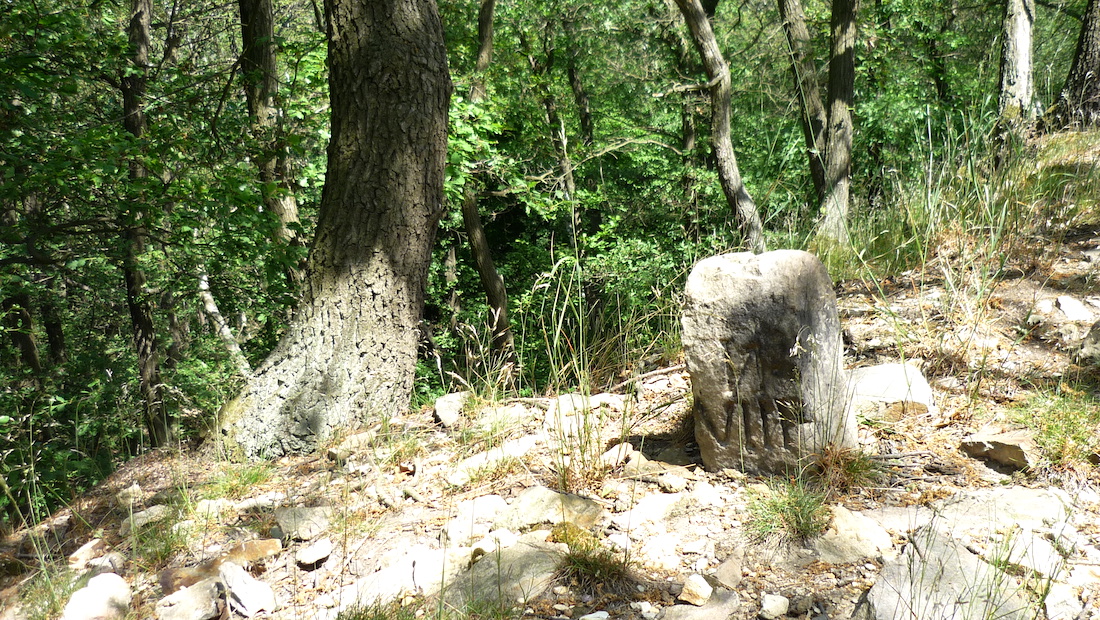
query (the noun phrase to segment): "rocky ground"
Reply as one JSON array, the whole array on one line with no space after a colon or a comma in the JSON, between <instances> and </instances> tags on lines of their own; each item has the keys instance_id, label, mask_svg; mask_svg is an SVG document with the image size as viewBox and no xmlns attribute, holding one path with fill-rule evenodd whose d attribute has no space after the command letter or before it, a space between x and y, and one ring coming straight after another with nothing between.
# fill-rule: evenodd
<instances>
[{"instance_id":1,"label":"rocky ground","mask_svg":"<svg viewBox=\"0 0 1100 620\"><path fill-rule=\"evenodd\" d=\"M207 449L185 453L155 452L136 459L49 521L11 537L0 547L2 620L29 619L49 592L36 571L67 562L74 570L104 573L65 618L93 618L95 602L117 589L129 595L132 618L331 618L358 602L384 599L420 606L426 616L502 598L508 612L450 617L701 619L705 618L994 617L1100 618L1100 478L1090 465L1052 467L1010 413L1041 387L1080 378L1091 367L1074 359L1100 313L1100 297L1092 296L1100 266L1100 239L1087 234L1038 255L1033 265L1010 266L995 288L980 273L914 274L883 282L846 282L837 287L849 363L853 368L908 360L929 378L933 403L879 401L862 412L861 442L881 473L876 480L832 497L826 535L804 542L753 534L750 504L765 502L783 489L782 481L753 479L733 470L704 472L691 436L689 376L681 365L654 369L604 395L442 405L355 434L321 454L282 459L268 466L230 464ZM592 568L562 572L565 557ZM630 571L619 576L614 560L625 557Z\"/></svg>"}]
</instances>

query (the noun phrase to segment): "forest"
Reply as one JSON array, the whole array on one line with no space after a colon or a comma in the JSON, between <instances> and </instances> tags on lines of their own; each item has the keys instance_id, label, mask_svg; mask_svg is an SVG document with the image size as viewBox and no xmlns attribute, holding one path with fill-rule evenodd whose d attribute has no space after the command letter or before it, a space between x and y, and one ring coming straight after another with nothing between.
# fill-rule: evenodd
<instances>
[{"instance_id":1,"label":"forest","mask_svg":"<svg viewBox=\"0 0 1100 620\"><path fill-rule=\"evenodd\" d=\"M679 356L679 299L687 273L699 258L730 251L794 248L818 252L835 280L877 281L934 264L944 247L994 275L1022 238L1085 223L1094 204L1061 199L1065 180L1024 178L1042 137L1096 123L1100 65L1100 4L1095 0L806 0L626 0L622 2L438 0L446 71L406 87L445 103L447 135L438 228L425 245L426 291L403 300L415 325L401 334L409 359L410 379L369 407L354 404L334 428L421 406L453 389L526 396L576 389L597 391ZM238 4L168 0L5 0L0 9L0 456L0 504L8 527L36 521L134 456L153 448L187 445L217 432L228 409L262 376L282 353L304 294L315 299L324 226L342 228L322 216L337 184L360 182L355 170L333 170L335 119L356 102L354 58L336 55L346 1L240 0ZM427 44L411 50L373 49L386 70L417 82ZM348 359L382 354L363 349L317 362L346 368ZM260 446L246 456L275 456L283 449Z\"/></svg>"}]
</instances>

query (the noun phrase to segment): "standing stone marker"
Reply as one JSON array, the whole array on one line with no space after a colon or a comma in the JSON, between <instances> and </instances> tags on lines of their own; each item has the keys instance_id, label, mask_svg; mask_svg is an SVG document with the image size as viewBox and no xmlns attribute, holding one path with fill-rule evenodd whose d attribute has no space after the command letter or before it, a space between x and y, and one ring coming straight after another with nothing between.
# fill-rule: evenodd
<instances>
[{"instance_id":1,"label":"standing stone marker","mask_svg":"<svg viewBox=\"0 0 1100 620\"><path fill-rule=\"evenodd\" d=\"M698 263L687 280L682 339L693 392L696 437L706 469L734 468L748 473L785 475L798 472L804 458L831 444L847 447L856 446L855 418L847 412L847 377L843 369L841 335L834 290L826 269L814 255L802 251L784 250L761 254L739 253L711 257Z\"/></svg>"}]
</instances>

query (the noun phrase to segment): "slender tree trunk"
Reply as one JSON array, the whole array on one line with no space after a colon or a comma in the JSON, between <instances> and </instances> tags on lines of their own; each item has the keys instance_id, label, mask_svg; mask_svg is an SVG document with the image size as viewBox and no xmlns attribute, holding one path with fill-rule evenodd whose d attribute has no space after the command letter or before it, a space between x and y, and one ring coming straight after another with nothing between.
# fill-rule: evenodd
<instances>
[{"instance_id":1,"label":"slender tree trunk","mask_svg":"<svg viewBox=\"0 0 1100 620\"><path fill-rule=\"evenodd\" d=\"M3 300L0 304L0 311L3 315L6 330L12 343L19 352L20 361L34 373L39 374L43 371L35 335L31 309L30 295L24 291Z\"/></svg>"},{"instance_id":2,"label":"slender tree trunk","mask_svg":"<svg viewBox=\"0 0 1100 620\"><path fill-rule=\"evenodd\" d=\"M823 218L819 232L825 238L834 243L845 246L849 244L847 222L849 206L852 140L853 136L851 109L854 102L855 48L857 30L856 19L859 0L833 0L831 22L832 37L829 70L828 104L829 108L825 166L825 184L826 192L822 206Z\"/></svg>"},{"instance_id":3,"label":"slender tree trunk","mask_svg":"<svg viewBox=\"0 0 1100 620\"><path fill-rule=\"evenodd\" d=\"M1100 0L1089 0L1086 9L1073 61L1065 83L1056 103L1044 119L1044 130L1055 131L1070 127L1091 127L1100 126L1100 66Z\"/></svg>"},{"instance_id":4,"label":"slender tree trunk","mask_svg":"<svg viewBox=\"0 0 1100 620\"><path fill-rule=\"evenodd\" d=\"M827 114L821 99L817 72L810 44L810 36L806 25L804 11L800 0L778 0L779 11L787 41L791 68L801 112L801 121L809 166L816 197L819 203L826 197L825 162Z\"/></svg>"},{"instance_id":5,"label":"slender tree trunk","mask_svg":"<svg viewBox=\"0 0 1100 620\"><path fill-rule=\"evenodd\" d=\"M504 282L493 261L481 218L478 203L478 183L472 178L465 188L461 208L465 230L478 275L490 309L490 327L492 335L492 348L503 362L514 362L514 340L510 322L507 291ZM493 11L496 0L482 0L478 23L479 45L475 66L475 74L470 96L472 102L477 103L483 101L486 93L485 74L491 62L493 45Z\"/></svg>"},{"instance_id":6,"label":"slender tree trunk","mask_svg":"<svg viewBox=\"0 0 1100 620\"><path fill-rule=\"evenodd\" d=\"M139 265L139 258L145 251L147 232L141 222L140 205L131 205L129 217L132 221L126 224L123 239L125 246L123 269L128 308L133 328L133 339L138 361L139 383L152 445L156 447L165 446L175 442L177 434L174 417L170 415L164 403L159 365L159 346L153 318L153 309L146 286L146 275ZM144 102L147 85L146 74L148 70L152 4L151 0L131 0L128 37L131 48L131 69L122 79L124 125L127 131L136 138L140 138L146 133L147 123L144 111ZM149 174L140 161L130 161L129 171L130 179L139 185Z\"/></svg>"},{"instance_id":7,"label":"slender tree trunk","mask_svg":"<svg viewBox=\"0 0 1100 620\"><path fill-rule=\"evenodd\" d=\"M712 130L712 142L721 185L726 198L737 218L745 242L753 252L759 253L765 251L761 220L756 206L744 185L739 172L730 134L731 100L731 81L729 69L722 55L709 21L700 0L675 0L686 22L711 84Z\"/></svg>"},{"instance_id":8,"label":"slender tree trunk","mask_svg":"<svg viewBox=\"0 0 1100 620\"><path fill-rule=\"evenodd\" d=\"M238 397L223 409L222 426L231 451L253 458L313 449L318 443L370 419L387 419L407 409L411 393L428 267L442 205L450 83L440 21L434 0L329 0L325 5L328 27L332 132L328 153L328 169L300 307L282 340Z\"/></svg>"},{"instance_id":9,"label":"slender tree trunk","mask_svg":"<svg viewBox=\"0 0 1100 620\"><path fill-rule=\"evenodd\" d=\"M220 310L209 288L208 276L205 272L201 272L198 277L198 293L205 312L211 319L217 333L239 373L242 377L249 378L252 374L252 368L239 346Z\"/></svg>"},{"instance_id":10,"label":"slender tree trunk","mask_svg":"<svg viewBox=\"0 0 1100 620\"><path fill-rule=\"evenodd\" d=\"M255 160L259 170L264 206L277 217L279 225L276 231L276 240L286 244L298 243L295 227L299 223L298 209L279 128L279 112L276 101L278 91L277 60L272 0L239 0L242 40L241 66L247 105L250 113L253 135L261 146L261 152L256 154ZM288 274L292 281L298 281L298 274L293 271Z\"/></svg>"},{"instance_id":11,"label":"slender tree trunk","mask_svg":"<svg viewBox=\"0 0 1100 620\"><path fill-rule=\"evenodd\" d=\"M577 109L580 123L582 144L587 147L591 146L594 141L594 120L591 110L590 99L578 72L576 59L578 55L575 38L575 28L573 22L566 19L563 23L563 28L567 42L567 75Z\"/></svg>"},{"instance_id":12,"label":"slender tree trunk","mask_svg":"<svg viewBox=\"0 0 1100 620\"><path fill-rule=\"evenodd\" d=\"M1000 70L999 111L999 124L1001 132L1019 133L1025 130L1034 118L1032 56L1032 33L1035 13L1034 0L1005 0L1005 14L1003 22L1003 40Z\"/></svg>"}]
</instances>

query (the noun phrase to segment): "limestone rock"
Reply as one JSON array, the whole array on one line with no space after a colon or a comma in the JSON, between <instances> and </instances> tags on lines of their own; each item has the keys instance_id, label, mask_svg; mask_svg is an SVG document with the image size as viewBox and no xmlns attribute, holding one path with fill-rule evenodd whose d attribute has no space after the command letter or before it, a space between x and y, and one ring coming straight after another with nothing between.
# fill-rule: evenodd
<instances>
[{"instance_id":1,"label":"limestone rock","mask_svg":"<svg viewBox=\"0 0 1100 620\"><path fill-rule=\"evenodd\" d=\"M132 514L123 521L120 527L120 535L125 536L129 535L131 531L139 529L144 526L154 522L159 521L168 517L171 511L168 506L160 505L154 505L146 510Z\"/></svg>"},{"instance_id":2,"label":"limestone rock","mask_svg":"<svg viewBox=\"0 0 1100 620\"><path fill-rule=\"evenodd\" d=\"M1091 322L1095 320L1095 316L1082 302L1068 295L1064 295L1057 298L1057 304L1059 308L1068 320L1078 322Z\"/></svg>"},{"instance_id":3,"label":"limestone rock","mask_svg":"<svg viewBox=\"0 0 1100 620\"><path fill-rule=\"evenodd\" d=\"M461 609L467 601L487 601L509 603L523 603L540 595L553 582L563 555L568 550L566 545L538 541L546 536L544 531L540 536L527 536L515 545L499 552L484 556L468 571L459 576L445 592L448 603Z\"/></svg>"},{"instance_id":4,"label":"limestone rock","mask_svg":"<svg viewBox=\"0 0 1100 620\"><path fill-rule=\"evenodd\" d=\"M693 605L702 606L708 602L713 592L713 588L702 575L696 574L691 574L685 581L681 592L678 598Z\"/></svg>"},{"instance_id":5,"label":"limestone rock","mask_svg":"<svg viewBox=\"0 0 1100 620\"><path fill-rule=\"evenodd\" d=\"M249 618L257 614L261 611L274 611L277 607L276 597L271 586L256 579L241 567L231 562L222 564L219 568L219 578L224 584L228 594L227 599L231 610Z\"/></svg>"},{"instance_id":6,"label":"limestone rock","mask_svg":"<svg viewBox=\"0 0 1100 620\"><path fill-rule=\"evenodd\" d=\"M740 608L740 599L736 593L729 590L717 589L704 606L699 607L692 605L675 605L666 609L664 614L660 616L662 620L723 620L732 616ZM648 618L655 618L657 614L653 614ZM641 617L646 618L644 610ZM655 608L649 611L660 611Z\"/></svg>"},{"instance_id":7,"label":"limestone rock","mask_svg":"<svg viewBox=\"0 0 1100 620\"><path fill-rule=\"evenodd\" d=\"M275 518L279 527L286 538L303 541L313 539L328 529L333 510L329 507L283 507L275 510Z\"/></svg>"},{"instance_id":8,"label":"limestone rock","mask_svg":"<svg viewBox=\"0 0 1100 620\"><path fill-rule=\"evenodd\" d=\"M837 564L853 562L866 558L879 558L892 555L892 536L875 521L857 512L850 511L842 506L838 505L831 508L833 517L830 526L823 535L813 540L811 545L822 561Z\"/></svg>"},{"instance_id":9,"label":"limestone rock","mask_svg":"<svg viewBox=\"0 0 1100 620\"><path fill-rule=\"evenodd\" d=\"M107 544L101 538L97 538L91 540L83 545L68 557L69 569L77 573L83 572L89 561L106 553L107 549Z\"/></svg>"},{"instance_id":10,"label":"limestone rock","mask_svg":"<svg viewBox=\"0 0 1100 620\"><path fill-rule=\"evenodd\" d=\"M759 616L766 620L774 620L787 614L791 602L784 596L772 594L764 594L761 601L761 609Z\"/></svg>"},{"instance_id":11,"label":"limestone rock","mask_svg":"<svg viewBox=\"0 0 1100 620\"><path fill-rule=\"evenodd\" d=\"M576 495L557 492L542 486L533 486L520 493L513 501L507 510L502 511L493 524L495 528L521 531L537 524L556 524L563 521L572 523L583 529L591 528L604 514L604 508L596 501Z\"/></svg>"},{"instance_id":12,"label":"limestone rock","mask_svg":"<svg viewBox=\"0 0 1100 620\"><path fill-rule=\"evenodd\" d=\"M333 550L333 542L328 538L324 538L305 548L299 550L295 555L295 559L298 565L304 567L315 567L329 557Z\"/></svg>"},{"instance_id":13,"label":"limestone rock","mask_svg":"<svg viewBox=\"0 0 1100 620\"><path fill-rule=\"evenodd\" d=\"M945 618L1000 618L1011 620L1029 618L1027 601L1020 596L1019 589L1010 578L963 547L948 534L931 525L916 530L902 554L894 560L886 562L877 581L867 594L855 616L877 620L891 620L902 617L926 620Z\"/></svg>"},{"instance_id":14,"label":"limestone rock","mask_svg":"<svg viewBox=\"0 0 1100 620\"><path fill-rule=\"evenodd\" d=\"M1027 430L1019 430L1003 431L991 430L993 431L980 432L965 438L960 445L961 450L970 457L990 461L996 464L1015 469L1026 469L1036 466L1039 461L1039 454L1033 433Z\"/></svg>"},{"instance_id":15,"label":"limestone rock","mask_svg":"<svg viewBox=\"0 0 1100 620\"><path fill-rule=\"evenodd\" d=\"M490 530L490 526L496 518L498 514L507 509L508 504L502 497L494 494L479 497L461 502L456 508L454 517L449 520L443 529L443 537L448 544L455 545L466 545L473 537L486 535Z\"/></svg>"},{"instance_id":16,"label":"limestone rock","mask_svg":"<svg viewBox=\"0 0 1100 620\"><path fill-rule=\"evenodd\" d=\"M222 595L224 591L224 586L217 577L212 577L179 590L161 599L155 606L155 615L158 620L207 620L220 616L224 606Z\"/></svg>"},{"instance_id":17,"label":"limestone rock","mask_svg":"<svg viewBox=\"0 0 1100 620\"><path fill-rule=\"evenodd\" d=\"M112 620L124 618L129 613L132 596L129 584L121 577L114 573L102 573L92 578L87 585L74 593L64 608L61 620Z\"/></svg>"},{"instance_id":18,"label":"limestone rock","mask_svg":"<svg viewBox=\"0 0 1100 620\"><path fill-rule=\"evenodd\" d=\"M848 374L848 388L850 395L850 409L852 413L873 420L883 420L894 421L905 415L917 415L925 413L938 413L931 387L918 367L912 363L894 363L852 369Z\"/></svg>"},{"instance_id":19,"label":"limestone rock","mask_svg":"<svg viewBox=\"0 0 1100 620\"><path fill-rule=\"evenodd\" d=\"M744 557L744 550L738 546L717 568L714 575L721 585L731 590L735 589L740 583L742 579L742 572Z\"/></svg>"},{"instance_id":20,"label":"limestone rock","mask_svg":"<svg viewBox=\"0 0 1100 620\"><path fill-rule=\"evenodd\" d=\"M803 458L829 444L855 448L857 436L854 416L848 414L840 329L834 291L826 269L814 255L800 251L784 250L755 255L747 252L706 258L694 267L686 284L682 339L693 390L696 436L705 468L714 471L729 467L756 474L783 474L798 470Z\"/></svg>"},{"instance_id":21,"label":"limestone rock","mask_svg":"<svg viewBox=\"0 0 1100 620\"><path fill-rule=\"evenodd\" d=\"M328 458L338 463L343 463L349 459L353 454L369 449L377 442L377 434L373 429L348 436L337 446L329 449L327 453Z\"/></svg>"},{"instance_id":22,"label":"limestone rock","mask_svg":"<svg viewBox=\"0 0 1100 620\"><path fill-rule=\"evenodd\" d=\"M471 480L472 475L479 470L490 467L506 458L512 457L516 458L521 457L534 448L538 441L535 436L528 435L514 440L507 441L502 445L487 451L468 457L456 465L448 465L449 473L445 474L447 483L453 486L462 486Z\"/></svg>"},{"instance_id":23,"label":"limestone rock","mask_svg":"<svg viewBox=\"0 0 1100 620\"><path fill-rule=\"evenodd\" d=\"M455 425L461 418L462 411L470 397L471 393L467 391L452 393L440 397L435 401L433 414L437 422L445 428L449 428Z\"/></svg>"}]
</instances>

